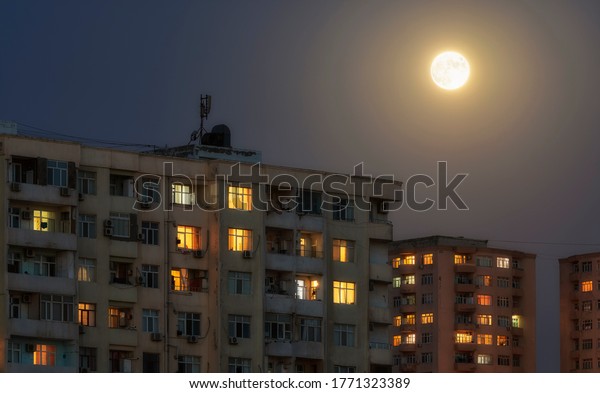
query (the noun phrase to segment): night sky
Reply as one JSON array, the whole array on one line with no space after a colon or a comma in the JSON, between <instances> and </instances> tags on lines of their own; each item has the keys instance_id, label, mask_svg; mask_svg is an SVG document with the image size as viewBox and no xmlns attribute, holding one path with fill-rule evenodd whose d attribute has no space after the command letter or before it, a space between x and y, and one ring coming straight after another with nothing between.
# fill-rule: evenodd
<instances>
[{"instance_id":1,"label":"night sky","mask_svg":"<svg viewBox=\"0 0 600 393\"><path fill-rule=\"evenodd\" d=\"M459 211L451 203L447 211L414 212L405 207L393 214L395 239L438 234L489 239L492 245L538 253L538 370L558 372L558 258L600 249L600 181L597 175L600 164L598 94L600 90L600 1L311 1L0 1L0 118L59 133L111 141L175 146L186 144L199 123L199 94L212 94L213 103L207 126L224 123L231 127L233 146L262 151L264 163L351 173L353 166L363 161L368 174L391 174L402 181L419 172L435 177L436 161L447 161L451 178L456 173L470 174L457 190L471 210ZM450 92L437 88L428 76L431 59L444 50L458 50L470 61L472 74L465 88ZM421 187L418 198L435 196Z\"/></svg>"}]
</instances>

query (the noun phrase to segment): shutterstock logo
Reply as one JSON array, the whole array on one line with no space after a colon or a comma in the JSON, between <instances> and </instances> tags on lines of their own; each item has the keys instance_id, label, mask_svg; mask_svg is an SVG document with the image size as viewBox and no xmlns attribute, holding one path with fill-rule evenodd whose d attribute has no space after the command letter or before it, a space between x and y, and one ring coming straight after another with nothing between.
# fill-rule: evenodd
<instances>
[{"instance_id":1,"label":"shutterstock logo","mask_svg":"<svg viewBox=\"0 0 600 393\"><path fill-rule=\"evenodd\" d=\"M283 172L273 175L266 173L260 162L248 167L238 163L230 166L229 173L219 173L209 177L204 174L189 175L176 172L173 162L163 162L163 175L149 174L140 175L134 182L136 201L133 206L134 210L173 210L173 205L180 205L184 211L203 210L212 212L230 208L260 211L295 211L301 214L342 211L348 208L364 211L376 211L385 213L401 209L405 205L413 211L427 211L435 207L439 210L448 210L448 200L459 210L468 210L466 203L459 195L457 189L468 175L464 173L457 174L448 182L448 162L438 161L436 178L423 173L410 176L404 184L392 175L375 176L364 173L364 163L355 164L350 175L314 173L300 175ZM420 197L417 190L424 188L430 190L436 188L436 199Z\"/></svg>"}]
</instances>

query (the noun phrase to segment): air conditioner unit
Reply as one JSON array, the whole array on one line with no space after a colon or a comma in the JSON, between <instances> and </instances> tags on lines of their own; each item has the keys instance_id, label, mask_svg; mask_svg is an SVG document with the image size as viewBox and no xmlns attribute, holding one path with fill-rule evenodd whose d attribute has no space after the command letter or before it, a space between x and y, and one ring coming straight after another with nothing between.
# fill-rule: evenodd
<instances>
[{"instance_id":1,"label":"air conditioner unit","mask_svg":"<svg viewBox=\"0 0 600 393\"><path fill-rule=\"evenodd\" d=\"M21 301L24 303L31 303L31 295L29 294L23 294L21 297Z\"/></svg>"},{"instance_id":2,"label":"air conditioner unit","mask_svg":"<svg viewBox=\"0 0 600 393\"><path fill-rule=\"evenodd\" d=\"M248 259L252 258L253 256L253 255L252 251L248 250L243 250L242 255L243 258Z\"/></svg>"},{"instance_id":3,"label":"air conditioner unit","mask_svg":"<svg viewBox=\"0 0 600 393\"><path fill-rule=\"evenodd\" d=\"M27 248L25 251L25 255L27 258L31 258L35 257L35 253L34 249L30 248Z\"/></svg>"},{"instance_id":4,"label":"air conditioner unit","mask_svg":"<svg viewBox=\"0 0 600 393\"><path fill-rule=\"evenodd\" d=\"M112 228L113 226L113 224L111 220L110 219L106 219L105 221L104 219L104 227L107 228Z\"/></svg>"},{"instance_id":5,"label":"air conditioner unit","mask_svg":"<svg viewBox=\"0 0 600 393\"><path fill-rule=\"evenodd\" d=\"M142 233L138 233L137 236L137 240L139 241L143 241L144 239L144 234Z\"/></svg>"},{"instance_id":6,"label":"air conditioner unit","mask_svg":"<svg viewBox=\"0 0 600 393\"><path fill-rule=\"evenodd\" d=\"M12 183L11 184L11 191L16 192L20 192L21 190L21 184L19 183L14 182Z\"/></svg>"},{"instance_id":7,"label":"air conditioner unit","mask_svg":"<svg viewBox=\"0 0 600 393\"><path fill-rule=\"evenodd\" d=\"M187 342L190 343L197 343L198 341L198 337L194 335L192 335L187 337Z\"/></svg>"},{"instance_id":8,"label":"air conditioner unit","mask_svg":"<svg viewBox=\"0 0 600 393\"><path fill-rule=\"evenodd\" d=\"M194 250L193 253L193 257L198 258L203 258L205 254L205 251L203 250Z\"/></svg>"},{"instance_id":9,"label":"air conditioner unit","mask_svg":"<svg viewBox=\"0 0 600 393\"><path fill-rule=\"evenodd\" d=\"M61 187L60 190L60 195L66 197L71 196L71 192L69 188L65 187Z\"/></svg>"},{"instance_id":10,"label":"air conditioner unit","mask_svg":"<svg viewBox=\"0 0 600 393\"><path fill-rule=\"evenodd\" d=\"M21 212L21 219L26 220L31 220L31 218L32 216L30 211L29 211L26 210Z\"/></svg>"},{"instance_id":11,"label":"air conditioner unit","mask_svg":"<svg viewBox=\"0 0 600 393\"><path fill-rule=\"evenodd\" d=\"M31 353L35 351L35 345L33 344L26 344L25 347L26 352L30 352Z\"/></svg>"},{"instance_id":12,"label":"air conditioner unit","mask_svg":"<svg viewBox=\"0 0 600 393\"><path fill-rule=\"evenodd\" d=\"M161 341L162 339L162 337L160 333L158 332L154 332L152 333L151 333L150 337L152 341Z\"/></svg>"},{"instance_id":13,"label":"air conditioner unit","mask_svg":"<svg viewBox=\"0 0 600 393\"><path fill-rule=\"evenodd\" d=\"M238 340L237 337L229 337L229 344L233 345L237 345L238 344Z\"/></svg>"},{"instance_id":14,"label":"air conditioner unit","mask_svg":"<svg viewBox=\"0 0 600 393\"><path fill-rule=\"evenodd\" d=\"M111 227L105 227L104 230L104 235L108 237L114 236L113 235L113 228Z\"/></svg>"}]
</instances>

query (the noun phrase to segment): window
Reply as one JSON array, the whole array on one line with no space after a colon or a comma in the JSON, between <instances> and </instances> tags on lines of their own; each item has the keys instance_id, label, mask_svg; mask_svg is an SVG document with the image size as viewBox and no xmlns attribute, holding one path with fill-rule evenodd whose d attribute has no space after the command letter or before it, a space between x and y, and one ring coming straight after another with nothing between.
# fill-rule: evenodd
<instances>
[{"instance_id":1,"label":"window","mask_svg":"<svg viewBox=\"0 0 600 393\"><path fill-rule=\"evenodd\" d=\"M149 353L143 352L142 357L142 373L160 373L160 353Z\"/></svg>"},{"instance_id":2,"label":"window","mask_svg":"<svg viewBox=\"0 0 600 393\"><path fill-rule=\"evenodd\" d=\"M28 259L28 262L32 264L33 268L33 275L40 276L52 277L56 276L56 264L54 256L40 255L36 255L34 258Z\"/></svg>"},{"instance_id":3,"label":"window","mask_svg":"<svg viewBox=\"0 0 600 393\"><path fill-rule=\"evenodd\" d=\"M21 209L19 208L13 207L9 207L8 211L9 217L9 227L12 228L20 228Z\"/></svg>"},{"instance_id":4,"label":"window","mask_svg":"<svg viewBox=\"0 0 600 393\"><path fill-rule=\"evenodd\" d=\"M492 302L492 296L490 295L477 295L477 304L480 305L486 306L490 306Z\"/></svg>"},{"instance_id":5,"label":"window","mask_svg":"<svg viewBox=\"0 0 600 393\"><path fill-rule=\"evenodd\" d=\"M143 264L141 270L142 286L146 288L158 288L159 286L158 266L154 265Z\"/></svg>"},{"instance_id":6,"label":"window","mask_svg":"<svg viewBox=\"0 0 600 393\"><path fill-rule=\"evenodd\" d=\"M401 335L394 335L393 338L393 346L398 346L402 344L402 339Z\"/></svg>"},{"instance_id":7,"label":"window","mask_svg":"<svg viewBox=\"0 0 600 393\"><path fill-rule=\"evenodd\" d=\"M454 256L454 264L466 264L466 259L467 261L466 255L462 255L456 254Z\"/></svg>"},{"instance_id":8,"label":"window","mask_svg":"<svg viewBox=\"0 0 600 393\"><path fill-rule=\"evenodd\" d=\"M343 324L334 324L334 345L338 346L355 347L355 325Z\"/></svg>"},{"instance_id":9,"label":"window","mask_svg":"<svg viewBox=\"0 0 600 393\"><path fill-rule=\"evenodd\" d=\"M112 236L117 237L126 238L130 238L130 216L128 213L124 213L110 212L110 219L113 225L113 229Z\"/></svg>"},{"instance_id":10,"label":"window","mask_svg":"<svg viewBox=\"0 0 600 393\"><path fill-rule=\"evenodd\" d=\"M415 275L413 274L410 274L406 275L402 275L400 278L400 285L414 285L415 283Z\"/></svg>"},{"instance_id":11,"label":"window","mask_svg":"<svg viewBox=\"0 0 600 393\"><path fill-rule=\"evenodd\" d=\"M154 309L142 309L142 321L143 331L146 332L155 333L159 332L159 311Z\"/></svg>"},{"instance_id":12,"label":"window","mask_svg":"<svg viewBox=\"0 0 600 393\"><path fill-rule=\"evenodd\" d=\"M506 269L510 268L510 259L505 257L497 257L497 267L500 268L506 268Z\"/></svg>"},{"instance_id":13,"label":"window","mask_svg":"<svg viewBox=\"0 0 600 393\"><path fill-rule=\"evenodd\" d=\"M252 231L244 229L228 228L228 247L230 251L252 251Z\"/></svg>"},{"instance_id":14,"label":"window","mask_svg":"<svg viewBox=\"0 0 600 393\"><path fill-rule=\"evenodd\" d=\"M422 353L421 356L421 363L426 364L432 363L433 361L433 354L430 352L426 353Z\"/></svg>"},{"instance_id":15,"label":"window","mask_svg":"<svg viewBox=\"0 0 600 393\"><path fill-rule=\"evenodd\" d=\"M582 272L591 272L592 270L592 262L590 261L585 261L583 262L582 263Z\"/></svg>"},{"instance_id":16,"label":"window","mask_svg":"<svg viewBox=\"0 0 600 393\"><path fill-rule=\"evenodd\" d=\"M409 333L402 336L402 343L405 344L415 344L416 342L416 334L414 333Z\"/></svg>"},{"instance_id":17,"label":"window","mask_svg":"<svg viewBox=\"0 0 600 393\"><path fill-rule=\"evenodd\" d=\"M497 360L497 364L501 366L509 366L510 364L510 357L508 356L502 355L498 355Z\"/></svg>"},{"instance_id":18,"label":"window","mask_svg":"<svg viewBox=\"0 0 600 393\"><path fill-rule=\"evenodd\" d=\"M414 325L416 322L416 315L413 313L408 313L410 314L406 314L402 322L403 325Z\"/></svg>"},{"instance_id":19,"label":"window","mask_svg":"<svg viewBox=\"0 0 600 393\"><path fill-rule=\"evenodd\" d=\"M190 336L200 336L200 313L186 312L178 312L177 329L177 335Z\"/></svg>"},{"instance_id":20,"label":"window","mask_svg":"<svg viewBox=\"0 0 600 393\"><path fill-rule=\"evenodd\" d=\"M465 294L459 293L459 294L455 296L455 303L458 304L474 304L474 298L471 296Z\"/></svg>"},{"instance_id":21,"label":"window","mask_svg":"<svg viewBox=\"0 0 600 393\"><path fill-rule=\"evenodd\" d=\"M585 339L583 340L582 341L582 349L585 350L593 349L593 340L591 339Z\"/></svg>"},{"instance_id":22,"label":"window","mask_svg":"<svg viewBox=\"0 0 600 393\"><path fill-rule=\"evenodd\" d=\"M207 271L197 270L198 269L176 268L171 269L171 290L179 292L206 292L208 289Z\"/></svg>"},{"instance_id":23,"label":"window","mask_svg":"<svg viewBox=\"0 0 600 393\"><path fill-rule=\"evenodd\" d=\"M508 307L510 306L509 299L508 297L503 297L499 296L498 298L497 296L497 306L500 307Z\"/></svg>"},{"instance_id":24,"label":"window","mask_svg":"<svg viewBox=\"0 0 600 393\"><path fill-rule=\"evenodd\" d=\"M97 371L97 349L92 347L79 347L79 366L80 372Z\"/></svg>"},{"instance_id":25,"label":"window","mask_svg":"<svg viewBox=\"0 0 600 393\"><path fill-rule=\"evenodd\" d=\"M80 258L78 266L78 281L85 282L96 282L96 260L87 258Z\"/></svg>"},{"instance_id":26,"label":"window","mask_svg":"<svg viewBox=\"0 0 600 393\"><path fill-rule=\"evenodd\" d=\"M337 304L355 304L355 283L349 282L333 281L333 302Z\"/></svg>"},{"instance_id":27,"label":"window","mask_svg":"<svg viewBox=\"0 0 600 393\"><path fill-rule=\"evenodd\" d=\"M178 356L178 373L197 373L201 372L200 363L200 357L196 356L186 355Z\"/></svg>"},{"instance_id":28,"label":"window","mask_svg":"<svg viewBox=\"0 0 600 393\"><path fill-rule=\"evenodd\" d=\"M354 201L340 198L338 201L333 203L333 220L344 221L354 221Z\"/></svg>"},{"instance_id":29,"label":"window","mask_svg":"<svg viewBox=\"0 0 600 393\"><path fill-rule=\"evenodd\" d=\"M334 365L334 373L355 373L356 371L356 367L354 366L350 366Z\"/></svg>"},{"instance_id":30,"label":"window","mask_svg":"<svg viewBox=\"0 0 600 393\"><path fill-rule=\"evenodd\" d=\"M402 258L402 265L415 265L415 257L414 255L410 255L408 256L404 256L406 257Z\"/></svg>"},{"instance_id":31,"label":"window","mask_svg":"<svg viewBox=\"0 0 600 393\"><path fill-rule=\"evenodd\" d=\"M50 211L34 210L33 213L33 230L37 231L48 232L55 232L55 213Z\"/></svg>"},{"instance_id":32,"label":"window","mask_svg":"<svg viewBox=\"0 0 600 393\"><path fill-rule=\"evenodd\" d=\"M592 309L592 301L590 300L586 300L588 301L582 301L582 311L591 311Z\"/></svg>"},{"instance_id":33,"label":"window","mask_svg":"<svg viewBox=\"0 0 600 393\"><path fill-rule=\"evenodd\" d=\"M513 277L512 282L512 288L517 289L521 289L521 279L517 277Z\"/></svg>"},{"instance_id":34,"label":"window","mask_svg":"<svg viewBox=\"0 0 600 393\"><path fill-rule=\"evenodd\" d=\"M72 296L52 295L41 295L41 302L40 319L43 320L66 322L74 322L74 304Z\"/></svg>"},{"instance_id":35,"label":"window","mask_svg":"<svg viewBox=\"0 0 600 393\"><path fill-rule=\"evenodd\" d=\"M109 307L108 310L108 324L109 328L125 328L130 326L130 321L132 318L131 309L127 308Z\"/></svg>"},{"instance_id":36,"label":"window","mask_svg":"<svg viewBox=\"0 0 600 393\"><path fill-rule=\"evenodd\" d=\"M265 338L273 340L291 340L292 328L291 329L292 317L290 314L281 314L267 313L265 316Z\"/></svg>"},{"instance_id":37,"label":"window","mask_svg":"<svg viewBox=\"0 0 600 393\"><path fill-rule=\"evenodd\" d=\"M592 359L583 359L582 365L582 369L587 370L589 370L593 368L593 363Z\"/></svg>"},{"instance_id":38,"label":"window","mask_svg":"<svg viewBox=\"0 0 600 393\"><path fill-rule=\"evenodd\" d=\"M498 335L497 338L497 346L509 346L509 337L504 335Z\"/></svg>"},{"instance_id":39,"label":"window","mask_svg":"<svg viewBox=\"0 0 600 393\"><path fill-rule=\"evenodd\" d=\"M110 195L116 196L133 197L133 176L120 175L110 174Z\"/></svg>"},{"instance_id":40,"label":"window","mask_svg":"<svg viewBox=\"0 0 600 393\"><path fill-rule=\"evenodd\" d=\"M497 316L498 326L503 327L511 327L511 321L510 317L506 316Z\"/></svg>"},{"instance_id":41,"label":"window","mask_svg":"<svg viewBox=\"0 0 600 393\"><path fill-rule=\"evenodd\" d=\"M492 267L492 259L489 257L485 257L481 256L476 258L476 265L480 267Z\"/></svg>"},{"instance_id":42,"label":"window","mask_svg":"<svg viewBox=\"0 0 600 393\"><path fill-rule=\"evenodd\" d=\"M63 161L47 160L47 184L62 187L67 187L68 181L68 163Z\"/></svg>"},{"instance_id":43,"label":"window","mask_svg":"<svg viewBox=\"0 0 600 393\"><path fill-rule=\"evenodd\" d=\"M79 315L78 320L80 325L93 327L96 326L96 304L88 303L79 303L78 308Z\"/></svg>"},{"instance_id":44,"label":"window","mask_svg":"<svg viewBox=\"0 0 600 393\"><path fill-rule=\"evenodd\" d=\"M581 282L581 291L584 292L589 292L593 290L593 282L591 281L583 281L585 282Z\"/></svg>"},{"instance_id":45,"label":"window","mask_svg":"<svg viewBox=\"0 0 600 393\"><path fill-rule=\"evenodd\" d=\"M34 351L33 356L33 365L51 366L55 366L56 352L56 346L53 345L37 344Z\"/></svg>"},{"instance_id":46,"label":"window","mask_svg":"<svg viewBox=\"0 0 600 393\"><path fill-rule=\"evenodd\" d=\"M493 336L490 334L477 334L477 344L484 345L492 345L493 343Z\"/></svg>"},{"instance_id":47,"label":"window","mask_svg":"<svg viewBox=\"0 0 600 393\"><path fill-rule=\"evenodd\" d=\"M478 354L477 357L477 364L484 365L488 365L492 364L492 356L488 354Z\"/></svg>"},{"instance_id":48,"label":"window","mask_svg":"<svg viewBox=\"0 0 600 393\"><path fill-rule=\"evenodd\" d=\"M142 221L141 227L141 231L143 238L142 243L149 245L159 245L159 222L154 222ZM178 240L179 238L179 226L178 228Z\"/></svg>"},{"instance_id":49,"label":"window","mask_svg":"<svg viewBox=\"0 0 600 393\"><path fill-rule=\"evenodd\" d=\"M321 214L322 196L321 192L312 191L309 189L303 189L299 191L298 199L298 204L297 208L299 212L312 214L319 215Z\"/></svg>"},{"instance_id":50,"label":"window","mask_svg":"<svg viewBox=\"0 0 600 393\"><path fill-rule=\"evenodd\" d=\"M433 302L433 294L431 293L423 293L422 296L422 304L432 304Z\"/></svg>"},{"instance_id":51,"label":"window","mask_svg":"<svg viewBox=\"0 0 600 393\"><path fill-rule=\"evenodd\" d=\"M482 325L492 325L492 315L482 314L478 314L477 317L477 324Z\"/></svg>"},{"instance_id":52,"label":"window","mask_svg":"<svg viewBox=\"0 0 600 393\"><path fill-rule=\"evenodd\" d=\"M15 342L11 340L8 340L7 347L7 362L17 364L21 363L21 344Z\"/></svg>"},{"instance_id":53,"label":"window","mask_svg":"<svg viewBox=\"0 0 600 393\"><path fill-rule=\"evenodd\" d=\"M198 250L201 248L200 243L200 228L191 226L187 226L177 225L177 248L187 250Z\"/></svg>"},{"instance_id":54,"label":"window","mask_svg":"<svg viewBox=\"0 0 600 393\"><path fill-rule=\"evenodd\" d=\"M190 185L185 185L181 183L172 183L172 201L174 204L185 205L190 205L194 204L195 200L194 194Z\"/></svg>"},{"instance_id":55,"label":"window","mask_svg":"<svg viewBox=\"0 0 600 393\"><path fill-rule=\"evenodd\" d=\"M432 333L422 333L421 336L421 343L424 344L428 344L432 343Z\"/></svg>"},{"instance_id":56,"label":"window","mask_svg":"<svg viewBox=\"0 0 600 393\"><path fill-rule=\"evenodd\" d=\"M433 275L431 274L425 274L421 276L421 284L424 285L429 285L433 284Z\"/></svg>"},{"instance_id":57,"label":"window","mask_svg":"<svg viewBox=\"0 0 600 393\"><path fill-rule=\"evenodd\" d=\"M593 326L592 320L583 320L582 323L582 330L592 330Z\"/></svg>"},{"instance_id":58,"label":"window","mask_svg":"<svg viewBox=\"0 0 600 393\"><path fill-rule=\"evenodd\" d=\"M337 239L333 239L333 260L341 262L354 262L354 243L353 241Z\"/></svg>"},{"instance_id":59,"label":"window","mask_svg":"<svg viewBox=\"0 0 600 393\"><path fill-rule=\"evenodd\" d=\"M455 333L455 343L473 343L473 336L471 332L459 332Z\"/></svg>"},{"instance_id":60,"label":"window","mask_svg":"<svg viewBox=\"0 0 600 393\"><path fill-rule=\"evenodd\" d=\"M397 326L395 327L401 326L402 322L401 321L402 317L399 315L393 317L393 326Z\"/></svg>"},{"instance_id":61,"label":"window","mask_svg":"<svg viewBox=\"0 0 600 393\"><path fill-rule=\"evenodd\" d=\"M300 318L300 340L303 341L321 342L321 320L313 318Z\"/></svg>"},{"instance_id":62,"label":"window","mask_svg":"<svg viewBox=\"0 0 600 393\"><path fill-rule=\"evenodd\" d=\"M251 373L251 359L243 358L230 357L228 363L228 373Z\"/></svg>"},{"instance_id":63,"label":"window","mask_svg":"<svg viewBox=\"0 0 600 393\"><path fill-rule=\"evenodd\" d=\"M402 259L400 258L393 258L392 261L392 267L395 268L399 268L400 264L401 266ZM18 212L17 215L18 217Z\"/></svg>"},{"instance_id":64,"label":"window","mask_svg":"<svg viewBox=\"0 0 600 393\"><path fill-rule=\"evenodd\" d=\"M228 293L232 294L236 294L251 295L251 273L230 271L228 274Z\"/></svg>"},{"instance_id":65,"label":"window","mask_svg":"<svg viewBox=\"0 0 600 393\"><path fill-rule=\"evenodd\" d=\"M233 315L229 315L228 321L228 325L229 337L244 338L250 338L250 316L239 315L235 315L231 314Z\"/></svg>"},{"instance_id":66,"label":"window","mask_svg":"<svg viewBox=\"0 0 600 393\"><path fill-rule=\"evenodd\" d=\"M433 254L424 254L423 257L423 264L426 265L432 265L433 263Z\"/></svg>"},{"instance_id":67,"label":"window","mask_svg":"<svg viewBox=\"0 0 600 393\"><path fill-rule=\"evenodd\" d=\"M423 313L421 316L421 324L432 324L434 319L434 317L433 313Z\"/></svg>"},{"instance_id":68,"label":"window","mask_svg":"<svg viewBox=\"0 0 600 393\"><path fill-rule=\"evenodd\" d=\"M232 209L250 211L252 208L252 188L247 187L228 186L228 205L229 209Z\"/></svg>"},{"instance_id":69,"label":"window","mask_svg":"<svg viewBox=\"0 0 600 393\"><path fill-rule=\"evenodd\" d=\"M510 281L508 277L498 277L497 280L497 286L501 288L508 288L510 285Z\"/></svg>"},{"instance_id":70,"label":"window","mask_svg":"<svg viewBox=\"0 0 600 393\"><path fill-rule=\"evenodd\" d=\"M96 238L96 216L94 215L80 214L78 222L78 236L84 238Z\"/></svg>"},{"instance_id":71,"label":"window","mask_svg":"<svg viewBox=\"0 0 600 393\"><path fill-rule=\"evenodd\" d=\"M82 194L95 195L96 193L96 174L95 172L79 170L78 173L77 186L78 192Z\"/></svg>"}]
</instances>

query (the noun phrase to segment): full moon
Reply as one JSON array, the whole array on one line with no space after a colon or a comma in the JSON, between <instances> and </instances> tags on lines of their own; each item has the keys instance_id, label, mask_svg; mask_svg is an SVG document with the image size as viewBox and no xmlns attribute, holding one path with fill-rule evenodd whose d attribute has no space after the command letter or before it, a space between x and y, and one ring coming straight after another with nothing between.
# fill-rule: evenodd
<instances>
[{"instance_id":1,"label":"full moon","mask_svg":"<svg viewBox=\"0 0 600 393\"><path fill-rule=\"evenodd\" d=\"M435 84L443 89L452 90L462 87L468 80L470 72L470 66L464 56L456 52L443 52L434 59L431 66L431 76Z\"/></svg>"}]
</instances>

